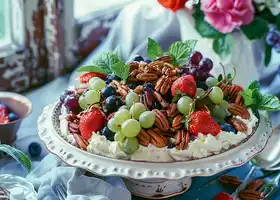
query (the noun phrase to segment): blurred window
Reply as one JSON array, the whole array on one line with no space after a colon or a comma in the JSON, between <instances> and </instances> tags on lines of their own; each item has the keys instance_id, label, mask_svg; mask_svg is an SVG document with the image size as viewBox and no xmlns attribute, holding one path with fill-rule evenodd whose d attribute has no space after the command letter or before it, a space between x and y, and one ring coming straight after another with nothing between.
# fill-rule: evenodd
<instances>
[{"instance_id":1,"label":"blurred window","mask_svg":"<svg viewBox=\"0 0 280 200\"><path fill-rule=\"evenodd\" d=\"M5 57L12 54L17 50L23 47L24 43L25 34L24 33L24 29L23 8L23 0L0 0L0 57Z\"/></svg>"},{"instance_id":2,"label":"blurred window","mask_svg":"<svg viewBox=\"0 0 280 200\"><path fill-rule=\"evenodd\" d=\"M79 20L81 18L88 17L91 15L99 15L105 13L103 12L108 12L122 8L125 5L134 1L136 0L74 0L74 14L75 18Z\"/></svg>"}]
</instances>

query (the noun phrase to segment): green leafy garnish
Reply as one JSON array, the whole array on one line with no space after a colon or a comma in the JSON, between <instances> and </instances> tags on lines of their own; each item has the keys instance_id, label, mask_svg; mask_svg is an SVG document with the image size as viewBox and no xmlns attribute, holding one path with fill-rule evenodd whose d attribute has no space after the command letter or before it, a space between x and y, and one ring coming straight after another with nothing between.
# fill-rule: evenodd
<instances>
[{"instance_id":1,"label":"green leafy garnish","mask_svg":"<svg viewBox=\"0 0 280 200\"><path fill-rule=\"evenodd\" d=\"M278 98L276 96L267 94L261 94L260 89L260 85L256 80L249 85L248 89L247 89L241 94L244 99L244 103L246 107L250 107L254 109L270 111L276 111L280 110L280 102Z\"/></svg>"},{"instance_id":2,"label":"green leafy garnish","mask_svg":"<svg viewBox=\"0 0 280 200\"><path fill-rule=\"evenodd\" d=\"M24 153L19 150L12 147L8 145L2 144L0 144L0 151L2 151L6 153L16 160L18 162L29 172L31 171L31 162L28 157L28 156L24 154Z\"/></svg>"},{"instance_id":3,"label":"green leafy garnish","mask_svg":"<svg viewBox=\"0 0 280 200\"><path fill-rule=\"evenodd\" d=\"M213 48L214 50L219 56L224 57L225 57L231 54L232 50L234 46L234 41L231 34L228 34L224 35L220 35L214 39L213 44Z\"/></svg>"},{"instance_id":4,"label":"green leafy garnish","mask_svg":"<svg viewBox=\"0 0 280 200\"><path fill-rule=\"evenodd\" d=\"M246 36L247 38L251 40L260 39L264 37L265 35L269 30L269 25L267 21L259 17L255 17L253 21L250 24L241 26L242 33L243 32Z\"/></svg>"},{"instance_id":5,"label":"green leafy garnish","mask_svg":"<svg viewBox=\"0 0 280 200\"><path fill-rule=\"evenodd\" d=\"M168 55L170 55L174 60L177 64L182 61L184 61L189 58L190 54L194 51L195 46L197 42L197 40L188 40L184 42L181 42L179 41L172 44L171 45L168 50Z\"/></svg>"},{"instance_id":6,"label":"green leafy garnish","mask_svg":"<svg viewBox=\"0 0 280 200\"><path fill-rule=\"evenodd\" d=\"M218 77L218 82L219 82L223 80L223 75L221 73Z\"/></svg>"},{"instance_id":7,"label":"green leafy garnish","mask_svg":"<svg viewBox=\"0 0 280 200\"><path fill-rule=\"evenodd\" d=\"M148 38L148 42L147 49L148 57L152 60L156 59L156 58L161 56L163 55L163 51L159 44L154 40L150 38Z\"/></svg>"},{"instance_id":8,"label":"green leafy garnish","mask_svg":"<svg viewBox=\"0 0 280 200\"><path fill-rule=\"evenodd\" d=\"M104 74L107 74L103 68L98 66L84 66L80 68L76 71L79 72L96 72Z\"/></svg>"},{"instance_id":9,"label":"green leafy garnish","mask_svg":"<svg viewBox=\"0 0 280 200\"><path fill-rule=\"evenodd\" d=\"M93 63L95 66L102 67L104 70L106 74L110 74L112 72L111 69L112 65L121 61L122 61L120 57L115 53L111 52L104 52L106 53L102 53L98 58L93 61Z\"/></svg>"},{"instance_id":10,"label":"green leafy garnish","mask_svg":"<svg viewBox=\"0 0 280 200\"><path fill-rule=\"evenodd\" d=\"M112 65L111 69L114 74L119 77L124 81L126 81L129 75L130 66L126 64L121 61Z\"/></svg>"},{"instance_id":11,"label":"green leafy garnish","mask_svg":"<svg viewBox=\"0 0 280 200\"><path fill-rule=\"evenodd\" d=\"M230 73L228 73L226 77L227 79L231 79L232 78L232 74Z\"/></svg>"}]
</instances>

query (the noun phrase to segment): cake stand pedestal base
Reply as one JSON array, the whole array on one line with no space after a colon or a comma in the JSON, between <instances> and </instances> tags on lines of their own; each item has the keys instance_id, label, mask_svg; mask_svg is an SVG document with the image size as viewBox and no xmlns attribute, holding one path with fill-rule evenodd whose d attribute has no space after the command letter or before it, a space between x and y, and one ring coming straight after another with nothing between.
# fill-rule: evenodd
<instances>
[{"instance_id":1,"label":"cake stand pedestal base","mask_svg":"<svg viewBox=\"0 0 280 200\"><path fill-rule=\"evenodd\" d=\"M181 179L168 180L164 179L146 179L140 180L123 178L126 185L129 191L134 195L145 198L152 199L163 199L182 194L183 193L187 191L190 187L192 182L191 177L185 177Z\"/></svg>"}]
</instances>

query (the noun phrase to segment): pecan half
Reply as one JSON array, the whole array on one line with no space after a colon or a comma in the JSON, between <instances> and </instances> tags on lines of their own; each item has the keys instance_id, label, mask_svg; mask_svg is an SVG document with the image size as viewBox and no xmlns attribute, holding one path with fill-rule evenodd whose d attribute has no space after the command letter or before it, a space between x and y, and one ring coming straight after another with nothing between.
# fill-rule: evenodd
<instances>
[{"instance_id":1,"label":"pecan half","mask_svg":"<svg viewBox=\"0 0 280 200\"><path fill-rule=\"evenodd\" d=\"M162 56L156 59L156 61L162 61L168 63L172 63L173 62L173 58L167 55L163 56Z\"/></svg>"},{"instance_id":2,"label":"pecan half","mask_svg":"<svg viewBox=\"0 0 280 200\"><path fill-rule=\"evenodd\" d=\"M162 61L158 61L160 60L156 61L155 61L148 64L150 68L151 67L154 68L155 67L159 68L161 70L163 66L164 62Z\"/></svg>"},{"instance_id":3,"label":"pecan half","mask_svg":"<svg viewBox=\"0 0 280 200\"><path fill-rule=\"evenodd\" d=\"M132 71L129 75L129 76L133 77L137 77L135 76L137 75L142 72L138 69L136 69Z\"/></svg>"},{"instance_id":4,"label":"pecan half","mask_svg":"<svg viewBox=\"0 0 280 200\"><path fill-rule=\"evenodd\" d=\"M130 68L130 72L131 72L136 69L138 69L139 65L139 63L137 62L130 62L129 64Z\"/></svg>"},{"instance_id":5,"label":"pecan half","mask_svg":"<svg viewBox=\"0 0 280 200\"><path fill-rule=\"evenodd\" d=\"M167 77L172 77L177 75L177 71L176 70L172 68L168 68L165 72L165 75L169 76Z\"/></svg>"},{"instance_id":6,"label":"pecan half","mask_svg":"<svg viewBox=\"0 0 280 200\"><path fill-rule=\"evenodd\" d=\"M146 130L142 129L141 129L140 133L137 135L138 141L141 145L146 146L148 146L150 142L151 137L147 132Z\"/></svg>"},{"instance_id":7,"label":"pecan half","mask_svg":"<svg viewBox=\"0 0 280 200\"><path fill-rule=\"evenodd\" d=\"M128 83L133 83L138 82L138 78L137 80L136 77L129 76L127 80Z\"/></svg>"},{"instance_id":8,"label":"pecan half","mask_svg":"<svg viewBox=\"0 0 280 200\"><path fill-rule=\"evenodd\" d=\"M184 129L179 130L175 135L175 143L176 149L183 150L187 148L190 140L190 136L188 132L183 130Z\"/></svg>"},{"instance_id":9,"label":"pecan half","mask_svg":"<svg viewBox=\"0 0 280 200\"><path fill-rule=\"evenodd\" d=\"M162 147L163 147L167 145L167 140L160 134L153 130L147 130L147 132L150 136L150 143L157 147L161 148Z\"/></svg>"},{"instance_id":10,"label":"pecan half","mask_svg":"<svg viewBox=\"0 0 280 200\"><path fill-rule=\"evenodd\" d=\"M155 90L153 94L156 99L161 105L163 108L167 108L168 107L168 103L164 100L164 98L157 92Z\"/></svg>"},{"instance_id":11,"label":"pecan half","mask_svg":"<svg viewBox=\"0 0 280 200\"><path fill-rule=\"evenodd\" d=\"M166 78L165 76L161 76L160 80L159 78L157 82L156 81L155 89L158 93L159 92L162 86L163 85Z\"/></svg>"},{"instance_id":12,"label":"pecan half","mask_svg":"<svg viewBox=\"0 0 280 200\"><path fill-rule=\"evenodd\" d=\"M249 189L247 189L243 191L238 194L238 197L242 199L243 200L263 200L265 199L262 193L255 190Z\"/></svg>"},{"instance_id":13,"label":"pecan half","mask_svg":"<svg viewBox=\"0 0 280 200\"><path fill-rule=\"evenodd\" d=\"M160 93L163 95L167 94L167 93L169 90L172 84L172 80L171 79L166 77L166 78L160 89Z\"/></svg>"},{"instance_id":14,"label":"pecan half","mask_svg":"<svg viewBox=\"0 0 280 200\"><path fill-rule=\"evenodd\" d=\"M75 139L77 143L80 148L81 149L86 151L87 150L88 142L82 138L82 136L77 134L73 134L74 138Z\"/></svg>"},{"instance_id":15,"label":"pecan half","mask_svg":"<svg viewBox=\"0 0 280 200\"><path fill-rule=\"evenodd\" d=\"M136 76L136 77L138 80L147 82L151 81L156 80L158 79L158 75L154 73L141 73Z\"/></svg>"},{"instance_id":16,"label":"pecan half","mask_svg":"<svg viewBox=\"0 0 280 200\"><path fill-rule=\"evenodd\" d=\"M234 127L237 131L246 132L248 129L247 125L239 119L235 118L230 119L229 121Z\"/></svg>"},{"instance_id":17,"label":"pecan half","mask_svg":"<svg viewBox=\"0 0 280 200\"><path fill-rule=\"evenodd\" d=\"M69 122L68 124L68 128L71 133L74 134L79 134L80 133L79 128L79 121L74 120L76 121L75 122L73 121L74 122Z\"/></svg>"},{"instance_id":18,"label":"pecan half","mask_svg":"<svg viewBox=\"0 0 280 200\"><path fill-rule=\"evenodd\" d=\"M262 179L257 179L259 180L255 180L248 184L247 189L258 190L261 188L264 183L264 180Z\"/></svg>"},{"instance_id":19,"label":"pecan half","mask_svg":"<svg viewBox=\"0 0 280 200\"><path fill-rule=\"evenodd\" d=\"M156 127L157 127L162 131L167 132L169 130L170 126L168 121L165 115L159 110L155 109L151 110L154 112L156 117L155 119L155 123Z\"/></svg>"},{"instance_id":20,"label":"pecan half","mask_svg":"<svg viewBox=\"0 0 280 200\"><path fill-rule=\"evenodd\" d=\"M177 104L176 103L173 103L169 104L168 108L166 112L167 112L167 116L170 117L174 117L179 113L177 108Z\"/></svg>"},{"instance_id":21,"label":"pecan half","mask_svg":"<svg viewBox=\"0 0 280 200\"><path fill-rule=\"evenodd\" d=\"M183 126L182 120L184 120L184 116L180 115L178 115L173 119L172 124L172 129L177 130L182 128Z\"/></svg>"},{"instance_id":22,"label":"pecan half","mask_svg":"<svg viewBox=\"0 0 280 200\"><path fill-rule=\"evenodd\" d=\"M235 176L232 176L224 175L219 178L219 182L223 185L228 186L238 187L242 182Z\"/></svg>"},{"instance_id":23,"label":"pecan half","mask_svg":"<svg viewBox=\"0 0 280 200\"><path fill-rule=\"evenodd\" d=\"M229 103L228 110L228 111L234 115L238 115L242 117L244 119L249 119L250 117L250 115L247 109L244 107L240 105L235 103L231 103L230 105Z\"/></svg>"},{"instance_id":24,"label":"pecan half","mask_svg":"<svg viewBox=\"0 0 280 200\"><path fill-rule=\"evenodd\" d=\"M234 101L234 103L238 104L239 105L243 106L244 102L244 100L240 93L236 96L236 97Z\"/></svg>"},{"instance_id":25,"label":"pecan half","mask_svg":"<svg viewBox=\"0 0 280 200\"><path fill-rule=\"evenodd\" d=\"M175 81L180 77L178 76L172 76L174 77L170 77L173 83Z\"/></svg>"}]
</instances>

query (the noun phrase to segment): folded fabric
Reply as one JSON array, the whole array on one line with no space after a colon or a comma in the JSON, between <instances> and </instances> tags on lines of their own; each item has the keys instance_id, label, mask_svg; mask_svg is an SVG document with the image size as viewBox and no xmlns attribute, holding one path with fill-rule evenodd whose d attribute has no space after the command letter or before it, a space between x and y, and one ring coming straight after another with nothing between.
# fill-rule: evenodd
<instances>
[{"instance_id":1,"label":"folded fabric","mask_svg":"<svg viewBox=\"0 0 280 200\"><path fill-rule=\"evenodd\" d=\"M67 200L131 200L131 194L126 188L121 178L119 177L112 177L104 178L104 180L94 177L85 176L85 170L79 169L65 165L59 158L54 155L47 155L41 162L26 178L33 184L35 188L38 192L38 200L59 200L54 189L57 185L61 185L63 187L67 190Z\"/></svg>"}]
</instances>

